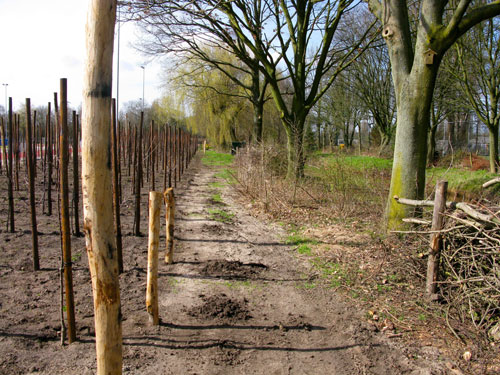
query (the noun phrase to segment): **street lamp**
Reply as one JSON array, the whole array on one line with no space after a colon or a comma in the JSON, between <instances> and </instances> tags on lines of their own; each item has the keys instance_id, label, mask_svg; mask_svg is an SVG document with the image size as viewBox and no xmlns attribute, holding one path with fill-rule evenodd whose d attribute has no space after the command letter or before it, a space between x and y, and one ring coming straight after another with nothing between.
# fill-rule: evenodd
<instances>
[{"instance_id":1,"label":"street lamp","mask_svg":"<svg viewBox=\"0 0 500 375\"><path fill-rule=\"evenodd\" d=\"M141 67L143 70L143 87L142 104L142 109L144 112L145 101L144 103L145 83L145 66L141 66Z\"/></svg>"}]
</instances>

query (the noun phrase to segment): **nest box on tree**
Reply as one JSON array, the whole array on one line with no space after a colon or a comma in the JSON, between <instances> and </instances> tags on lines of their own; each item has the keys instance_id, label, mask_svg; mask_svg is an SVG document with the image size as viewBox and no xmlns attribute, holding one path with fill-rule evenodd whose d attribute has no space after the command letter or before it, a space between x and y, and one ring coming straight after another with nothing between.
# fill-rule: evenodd
<instances>
[{"instance_id":1,"label":"nest box on tree","mask_svg":"<svg viewBox=\"0 0 500 375\"><path fill-rule=\"evenodd\" d=\"M424 60L426 65L433 65L435 56L438 53L432 50L432 49L428 49L424 54Z\"/></svg>"}]
</instances>

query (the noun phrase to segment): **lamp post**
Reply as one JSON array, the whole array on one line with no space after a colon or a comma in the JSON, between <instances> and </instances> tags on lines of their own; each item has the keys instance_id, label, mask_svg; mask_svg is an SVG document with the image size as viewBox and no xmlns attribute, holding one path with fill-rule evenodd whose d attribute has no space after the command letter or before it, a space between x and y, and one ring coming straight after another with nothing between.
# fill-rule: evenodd
<instances>
[{"instance_id":1,"label":"lamp post","mask_svg":"<svg viewBox=\"0 0 500 375\"><path fill-rule=\"evenodd\" d=\"M145 88L145 65L141 66L141 67L143 70L143 87L142 104L142 109L144 112L145 104L144 98Z\"/></svg>"}]
</instances>

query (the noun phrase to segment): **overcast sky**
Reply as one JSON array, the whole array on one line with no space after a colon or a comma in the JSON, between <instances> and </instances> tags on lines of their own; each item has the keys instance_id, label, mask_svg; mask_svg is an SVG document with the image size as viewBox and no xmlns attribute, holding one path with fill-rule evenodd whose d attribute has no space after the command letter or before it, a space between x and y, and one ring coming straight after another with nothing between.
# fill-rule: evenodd
<instances>
[{"instance_id":1,"label":"overcast sky","mask_svg":"<svg viewBox=\"0 0 500 375\"><path fill-rule=\"evenodd\" d=\"M53 93L59 90L60 78L68 78L68 100L72 108L76 108L82 103L82 93L85 52L85 26L88 0L0 0L0 83L7 83L7 95L13 98L14 108L25 102L25 98L31 98L32 106L46 105L48 101L53 101ZM143 73L141 67L147 60L131 46L139 35L132 24L122 24L120 34L120 68L119 95L120 107L127 101L142 99ZM145 66L145 103L150 103L161 95L159 76L160 64L154 60ZM113 97L116 97L116 75L117 37L118 25L115 30ZM1 86L0 104L5 106L5 86Z\"/></svg>"}]
</instances>

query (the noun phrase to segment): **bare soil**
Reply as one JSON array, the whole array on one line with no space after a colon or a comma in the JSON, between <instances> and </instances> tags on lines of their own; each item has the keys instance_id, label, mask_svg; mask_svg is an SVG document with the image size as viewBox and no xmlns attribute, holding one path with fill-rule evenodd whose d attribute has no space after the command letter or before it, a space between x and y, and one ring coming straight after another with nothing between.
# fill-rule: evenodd
<instances>
[{"instance_id":1,"label":"bare soil","mask_svg":"<svg viewBox=\"0 0 500 375\"><path fill-rule=\"evenodd\" d=\"M166 265L161 258L159 270L160 326L149 326L145 306L147 238L132 236L133 216L133 199L130 193L130 179L124 171L122 213L124 272L120 277L123 324L123 374L395 374L457 374L441 361L439 351L431 346L424 347L410 346L380 330L366 319L363 309L330 289L308 286L315 277L309 263L283 242L285 234L279 226L251 216L236 200L230 187L215 188L214 182L223 182L216 174L216 168L204 167L197 156L193 161L177 190L174 265ZM59 292L60 237L56 202L54 214L50 217L41 213L43 186L40 175L37 188L41 272L33 272L31 264L31 237L26 182L22 181L22 190L16 193L16 233L6 233L7 201L5 192L0 199L0 374L94 374L96 370L91 282L83 237L72 237L73 270L78 341L70 345L60 346ZM142 196L141 230L147 234L147 181ZM223 220L212 212L214 208L233 215ZM215 189L222 195L222 203L212 200ZM0 175L1 187L6 190L6 175ZM160 242L165 243L164 226Z\"/></svg>"}]
</instances>

